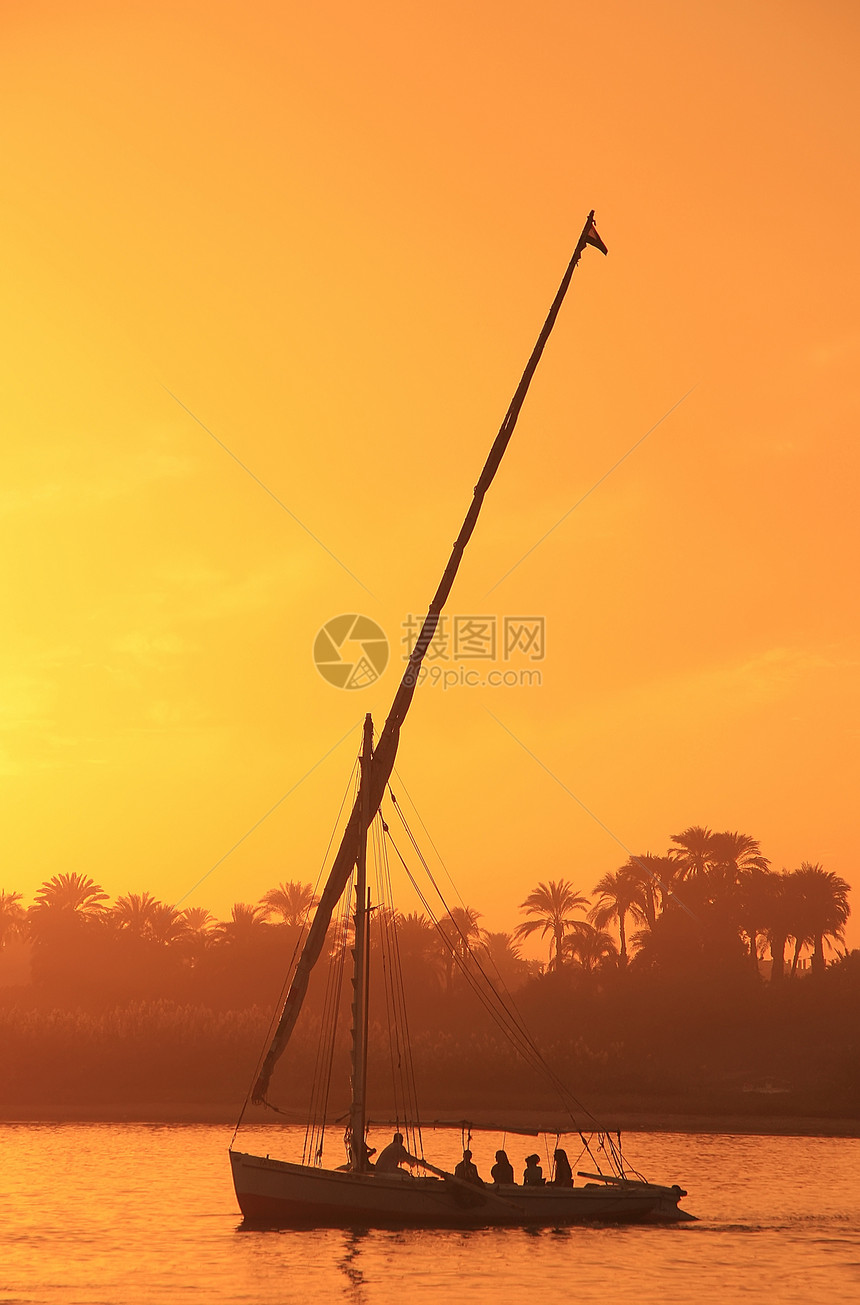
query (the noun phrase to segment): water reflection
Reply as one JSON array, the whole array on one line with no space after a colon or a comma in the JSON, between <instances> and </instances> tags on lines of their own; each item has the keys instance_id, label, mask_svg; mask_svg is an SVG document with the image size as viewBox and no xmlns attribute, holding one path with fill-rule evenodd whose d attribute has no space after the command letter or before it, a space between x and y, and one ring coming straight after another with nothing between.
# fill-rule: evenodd
<instances>
[{"instance_id":1,"label":"water reflection","mask_svg":"<svg viewBox=\"0 0 860 1305\"><path fill-rule=\"evenodd\" d=\"M337 1269L346 1277L345 1298L357 1305L363 1305L364 1299L365 1277L359 1262L363 1242L369 1237L366 1231L349 1231L344 1236L343 1254L337 1262Z\"/></svg>"}]
</instances>

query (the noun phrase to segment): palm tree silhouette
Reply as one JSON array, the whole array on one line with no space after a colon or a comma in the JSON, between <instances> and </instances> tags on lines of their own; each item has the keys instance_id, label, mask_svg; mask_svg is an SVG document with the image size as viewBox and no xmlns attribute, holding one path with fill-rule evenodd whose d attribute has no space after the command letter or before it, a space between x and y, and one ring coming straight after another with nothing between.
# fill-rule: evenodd
<instances>
[{"instance_id":1,"label":"palm tree silhouette","mask_svg":"<svg viewBox=\"0 0 860 1305\"><path fill-rule=\"evenodd\" d=\"M738 928L746 935L750 959L753 965L758 966L758 935L766 928L766 913L769 903L769 891L765 879L771 863L761 853L759 841L752 836L735 831L724 831L711 835L713 864L709 872L712 902L717 903Z\"/></svg>"},{"instance_id":2,"label":"palm tree silhouette","mask_svg":"<svg viewBox=\"0 0 860 1305\"><path fill-rule=\"evenodd\" d=\"M573 962L577 967L589 974L600 968L605 968L608 962L618 962L619 952L613 938L607 933L586 922L575 922L574 928L564 938L562 944L562 957Z\"/></svg>"},{"instance_id":3,"label":"palm tree silhouette","mask_svg":"<svg viewBox=\"0 0 860 1305\"><path fill-rule=\"evenodd\" d=\"M851 888L844 879L816 863L803 862L789 877L792 882L792 892L795 896L798 918L793 930L796 941L793 973L801 946L805 943L813 946L812 971L818 973L825 969L824 940L844 942L844 927L851 911L847 896Z\"/></svg>"},{"instance_id":4,"label":"palm tree silhouette","mask_svg":"<svg viewBox=\"0 0 860 1305\"><path fill-rule=\"evenodd\" d=\"M219 922L213 931L224 944L248 944L262 938L269 930L266 920L266 909L263 905L238 902L232 906L230 920L223 922Z\"/></svg>"},{"instance_id":5,"label":"palm tree silhouette","mask_svg":"<svg viewBox=\"0 0 860 1305\"><path fill-rule=\"evenodd\" d=\"M309 914L318 901L311 885L295 881L286 881L264 893L259 902L266 909L266 913L274 913L280 916L283 923L299 927L304 925Z\"/></svg>"},{"instance_id":6,"label":"palm tree silhouette","mask_svg":"<svg viewBox=\"0 0 860 1305\"><path fill-rule=\"evenodd\" d=\"M779 872L766 872L760 886L762 931L767 941L771 956L771 983L781 983L785 973L785 948L799 914L796 902L799 894L793 892L792 876L785 870Z\"/></svg>"},{"instance_id":7,"label":"palm tree silhouette","mask_svg":"<svg viewBox=\"0 0 860 1305\"><path fill-rule=\"evenodd\" d=\"M214 920L213 914L204 907L186 907L181 913L183 924L182 932L176 939L192 966L198 966L209 944L216 936L213 928Z\"/></svg>"},{"instance_id":8,"label":"palm tree silhouette","mask_svg":"<svg viewBox=\"0 0 860 1305\"><path fill-rule=\"evenodd\" d=\"M626 925L626 918L629 914L636 923L644 924L648 922L649 916L644 897L641 870L638 875L632 872L635 863L631 860L616 871L605 874L594 887L592 893L601 895L588 914L589 921L599 930L605 930L610 923L617 922L619 931L620 945L619 959L622 967L626 967L628 959Z\"/></svg>"},{"instance_id":9,"label":"palm tree silhouette","mask_svg":"<svg viewBox=\"0 0 860 1305\"><path fill-rule=\"evenodd\" d=\"M586 910L590 904L589 899L581 894L569 881L562 879L558 881L539 882L519 908L521 912L534 917L517 925L514 931L514 938L525 938L540 930L541 937L551 936L549 969L558 968L561 958L563 940L576 924L583 923L575 919L574 912Z\"/></svg>"},{"instance_id":10,"label":"palm tree silhouette","mask_svg":"<svg viewBox=\"0 0 860 1305\"><path fill-rule=\"evenodd\" d=\"M463 966L471 950L472 943L479 943L482 931L478 923L483 914L474 908L465 906L451 908L447 917L440 921L438 931L443 941L446 984L446 991L450 997L453 990L453 978L455 965Z\"/></svg>"},{"instance_id":11,"label":"palm tree silhouette","mask_svg":"<svg viewBox=\"0 0 860 1305\"><path fill-rule=\"evenodd\" d=\"M207 933L214 920L211 912L202 907L190 907L183 910L182 914L185 920L188 932L199 935Z\"/></svg>"},{"instance_id":12,"label":"palm tree silhouette","mask_svg":"<svg viewBox=\"0 0 860 1305\"><path fill-rule=\"evenodd\" d=\"M680 879L706 880L715 862L714 834L708 828L701 826L691 826L680 833L671 835L672 843L676 845L670 849L669 855L678 867Z\"/></svg>"},{"instance_id":13,"label":"palm tree silhouette","mask_svg":"<svg viewBox=\"0 0 860 1305\"><path fill-rule=\"evenodd\" d=\"M6 943L23 932L26 916L26 910L21 906L22 896L21 892L0 890L0 951L5 947Z\"/></svg>"},{"instance_id":14,"label":"palm tree silhouette","mask_svg":"<svg viewBox=\"0 0 860 1305\"><path fill-rule=\"evenodd\" d=\"M507 932L495 932L483 930L481 934L481 943L477 950L481 960L505 987L510 990L516 988L528 977L529 969L528 963L522 957L520 948L513 935Z\"/></svg>"},{"instance_id":15,"label":"palm tree silhouette","mask_svg":"<svg viewBox=\"0 0 860 1305\"><path fill-rule=\"evenodd\" d=\"M735 831L724 831L711 835L711 849L714 868L724 873L727 877L736 879L746 871L754 870L767 871L771 862L761 854L759 841L752 836Z\"/></svg>"},{"instance_id":16,"label":"palm tree silhouette","mask_svg":"<svg viewBox=\"0 0 860 1305\"><path fill-rule=\"evenodd\" d=\"M397 913L396 928L399 950L405 970L410 970L416 975L432 979L435 984L440 984L445 970L445 963L439 947L440 938L436 928L429 918L420 912Z\"/></svg>"},{"instance_id":17,"label":"palm tree silhouette","mask_svg":"<svg viewBox=\"0 0 860 1305\"><path fill-rule=\"evenodd\" d=\"M158 918L158 909L162 904L147 891L140 894L132 893L118 897L108 913L119 929L139 938L151 938L154 926Z\"/></svg>"},{"instance_id":18,"label":"palm tree silhouette","mask_svg":"<svg viewBox=\"0 0 860 1305\"><path fill-rule=\"evenodd\" d=\"M108 894L90 878L76 872L70 873L64 872L53 876L39 888L29 912L30 926L37 940L56 927L85 925L101 921L106 913L104 903L108 901Z\"/></svg>"},{"instance_id":19,"label":"palm tree silhouette","mask_svg":"<svg viewBox=\"0 0 860 1305\"><path fill-rule=\"evenodd\" d=\"M180 941L185 938L188 932L188 926L184 911L170 904L158 902L156 906L150 928L150 935L153 941L163 946L169 946Z\"/></svg>"}]
</instances>

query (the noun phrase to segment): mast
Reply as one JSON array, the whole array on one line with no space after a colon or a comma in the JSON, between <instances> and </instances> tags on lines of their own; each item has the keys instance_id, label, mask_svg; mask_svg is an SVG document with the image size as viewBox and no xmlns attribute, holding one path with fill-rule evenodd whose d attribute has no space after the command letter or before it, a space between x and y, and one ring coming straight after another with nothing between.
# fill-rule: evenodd
<instances>
[{"instance_id":1,"label":"mast","mask_svg":"<svg viewBox=\"0 0 860 1305\"><path fill-rule=\"evenodd\" d=\"M350 1145L352 1169L362 1171L368 1168L365 1145L369 964L369 895L366 872L367 833L370 821L370 780L372 757L373 727L370 713L365 718L360 763L361 775L358 799L359 813L359 831L356 870L352 1024L352 1096L350 1112Z\"/></svg>"},{"instance_id":2,"label":"mast","mask_svg":"<svg viewBox=\"0 0 860 1305\"><path fill-rule=\"evenodd\" d=\"M473 492L473 498L400 683L370 764L368 823L375 815L394 765L401 728L413 697L424 656L433 638L467 544L473 532L485 496L493 480L511 438L533 376L554 325L576 267L588 243L606 253L606 248L596 231L593 209L587 218L546 319ZM288 1041L302 1007L312 969L321 953L332 914L348 880L358 856L362 796L360 792L350 816L296 968L281 1016L251 1095L254 1103L264 1103L272 1072Z\"/></svg>"}]
</instances>

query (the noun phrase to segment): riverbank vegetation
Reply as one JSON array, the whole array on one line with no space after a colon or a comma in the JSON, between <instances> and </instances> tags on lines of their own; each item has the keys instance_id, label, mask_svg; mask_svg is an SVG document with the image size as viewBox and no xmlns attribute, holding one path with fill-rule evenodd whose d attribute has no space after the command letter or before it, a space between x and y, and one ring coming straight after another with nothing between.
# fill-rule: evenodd
<instances>
[{"instance_id":1,"label":"riverbank vegetation","mask_svg":"<svg viewBox=\"0 0 860 1305\"><path fill-rule=\"evenodd\" d=\"M380 1012L387 1010L383 981L395 943L409 1015L412 1053L422 1100L436 1109L545 1109L554 1104L475 996L485 974L510 997L556 1073L593 1107L694 1114L854 1116L860 1095L860 952L846 953L843 931L850 911L847 881L816 863L775 872L751 836L691 827L674 836L666 854L635 856L588 888L567 878L541 880L526 891L510 932L486 932L477 907L455 906L434 922L420 911L398 915L383 907L373 914L371 970ZM13 889L0 892L0 1030L6 1067L0 1086L0 1111L8 1118L102 1112L114 1118L146 1101L155 1113L181 1101L207 1111L240 1107L316 901L310 885L287 880L219 922L201 907L180 910L142 891L111 900L98 883L81 873L60 873L45 882L29 905ZM349 985L339 976L350 942L348 918L330 930L328 954L316 969L285 1073L273 1085L279 1106L300 1116L317 1072L317 1033L336 1005L347 1008ZM384 1018L371 1027L371 1091L384 1101L390 1074L389 1032ZM347 1037L333 1044L335 1080L346 1081ZM542 961L523 955L531 939L543 947Z\"/></svg>"}]
</instances>

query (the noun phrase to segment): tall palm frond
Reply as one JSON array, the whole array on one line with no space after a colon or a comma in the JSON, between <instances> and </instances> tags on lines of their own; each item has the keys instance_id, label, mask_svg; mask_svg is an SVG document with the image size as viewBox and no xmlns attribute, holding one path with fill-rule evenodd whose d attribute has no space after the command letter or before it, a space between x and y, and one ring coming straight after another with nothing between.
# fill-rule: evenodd
<instances>
[{"instance_id":1,"label":"tall palm frond","mask_svg":"<svg viewBox=\"0 0 860 1305\"><path fill-rule=\"evenodd\" d=\"M567 879L555 881L540 882L520 906L520 911L533 918L520 923L514 930L514 937L518 939L528 937L539 931L543 938L551 934L550 957L550 968L556 968L560 963L563 939L577 922L575 912L585 912L590 905L589 899L580 893Z\"/></svg>"},{"instance_id":2,"label":"tall palm frond","mask_svg":"<svg viewBox=\"0 0 860 1305\"><path fill-rule=\"evenodd\" d=\"M259 902L265 908L267 914L274 912L279 915L283 923L293 926L303 926L310 912L319 900L310 884L305 884L298 881L285 881L264 893Z\"/></svg>"},{"instance_id":3,"label":"tall palm frond","mask_svg":"<svg viewBox=\"0 0 860 1305\"><path fill-rule=\"evenodd\" d=\"M608 925L614 922L618 924L620 945L620 964L625 967L628 959L626 921L628 914L636 923L645 924L649 919L647 891L642 882L641 869L631 860L616 871L605 874L598 882L592 891L600 896L588 915L589 921L599 930L605 930Z\"/></svg>"}]
</instances>

